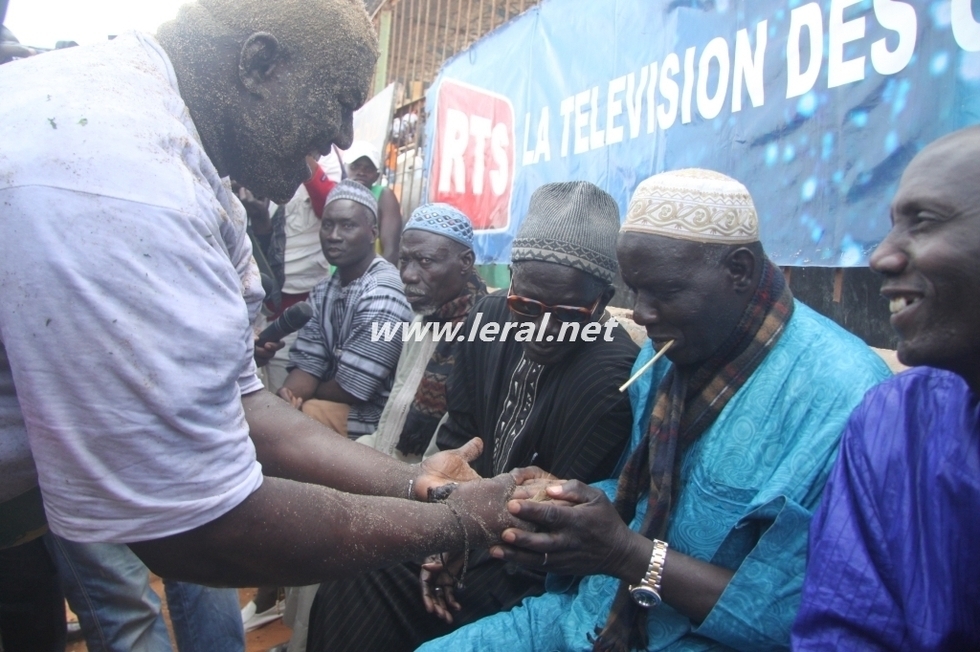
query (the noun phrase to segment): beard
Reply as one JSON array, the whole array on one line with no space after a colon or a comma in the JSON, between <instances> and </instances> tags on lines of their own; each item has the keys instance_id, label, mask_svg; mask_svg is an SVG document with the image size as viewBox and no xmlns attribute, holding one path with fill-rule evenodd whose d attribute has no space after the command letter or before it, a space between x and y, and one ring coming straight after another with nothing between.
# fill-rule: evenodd
<instances>
[{"instance_id":1,"label":"beard","mask_svg":"<svg viewBox=\"0 0 980 652\"><path fill-rule=\"evenodd\" d=\"M421 299L424 295L419 285L414 284L410 286L405 286L404 291L407 299L408 299L414 313L421 316L426 317L430 316L438 310L439 306L435 304L430 298ZM418 297L421 301L417 303L412 301L412 297Z\"/></svg>"},{"instance_id":2,"label":"beard","mask_svg":"<svg viewBox=\"0 0 980 652\"><path fill-rule=\"evenodd\" d=\"M264 156L242 154L234 169L233 178L243 186L247 188L256 196L268 198L277 204L283 205L290 201L300 186L311 177L304 156L297 161L273 160L267 152Z\"/></svg>"}]
</instances>

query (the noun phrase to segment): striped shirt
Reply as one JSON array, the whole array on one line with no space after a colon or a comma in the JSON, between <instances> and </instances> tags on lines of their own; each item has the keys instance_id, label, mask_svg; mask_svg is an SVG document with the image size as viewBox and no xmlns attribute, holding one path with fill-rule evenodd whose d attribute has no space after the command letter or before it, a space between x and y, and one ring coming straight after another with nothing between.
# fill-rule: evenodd
<instances>
[{"instance_id":1,"label":"striped shirt","mask_svg":"<svg viewBox=\"0 0 980 652\"><path fill-rule=\"evenodd\" d=\"M394 337L391 342L371 340L372 324L409 322L412 317L411 308L404 296L403 285L395 267L378 256L361 277L343 287L337 274L319 282L312 290L309 301L315 311L313 317L299 332L297 339L290 352L290 365L325 381L335 378L342 388L360 401L351 406L348 421L348 434L353 438L375 430L392 385L394 370L401 352L402 340Z\"/></svg>"}]
</instances>

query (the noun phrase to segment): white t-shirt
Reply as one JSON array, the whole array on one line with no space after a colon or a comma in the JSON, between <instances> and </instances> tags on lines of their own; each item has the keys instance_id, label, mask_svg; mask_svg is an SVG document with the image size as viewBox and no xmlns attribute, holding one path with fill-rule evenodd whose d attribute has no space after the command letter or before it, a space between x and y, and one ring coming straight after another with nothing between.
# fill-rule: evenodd
<instances>
[{"instance_id":1,"label":"white t-shirt","mask_svg":"<svg viewBox=\"0 0 980 652\"><path fill-rule=\"evenodd\" d=\"M10 362L51 530L78 542L127 542L158 538L195 528L228 512L259 487L262 479L240 397L262 387L254 373L252 322L264 294L245 231L245 212L208 158L178 90L175 74L165 53L151 36L130 33L103 44L62 50L0 66L0 243L0 334Z\"/></svg>"},{"instance_id":2,"label":"white t-shirt","mask_svg":"<svg viewBox=\"0 0 980 652\"><path fill-rule=\"evenodd\" d=\"M320 221L313 208L311 199L305 185L301 185L292 198L284 207L285 220L284 283L282 291L291 294L301 294L310 292L320 280L329 275L329 264L325 259L319 237ZM335 183L340 181L342 174L340 161L332 148L330 153L320 158L318 162L322 174ZM270 213L275 212L277 207L274 203L270 205Z\"/></svg>"},{"instance_id":3,"label":"white t-shirt","mask_svg":"<svg viewBox=\"0 0 980 652\"><path fill-rule=\"evenodd\" d=\"M284 208L286 241L284 255L284 272L285 280L282 291L291 294L300 294L308 292L321 280L329 274L329 265L324 256L319 238L320 222L316 215L308 192L302 184ZM274 212L277 208L272 204L269 211Z\"/></svg>"}]
</instances>

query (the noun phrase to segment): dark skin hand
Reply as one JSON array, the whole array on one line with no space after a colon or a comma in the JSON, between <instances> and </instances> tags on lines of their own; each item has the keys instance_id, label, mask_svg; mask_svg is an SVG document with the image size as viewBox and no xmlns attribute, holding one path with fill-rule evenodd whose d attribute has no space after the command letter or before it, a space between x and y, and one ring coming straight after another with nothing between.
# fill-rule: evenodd
<instances>
[{"instance_id":1,"label":"dark skin hand","mask_svg":"<svg viewBox=\"0 0 980 652\"><path fill-rule=\"evenodd\" d=\"M565 502L569 505L549 501L511 500L507 506L512 514L541 528L542 532L529 532L514 528L505 530L501 537L504 545L493 546L490 551L492 556L533 568L542 566L547 552L547 569L552 572L573 575L605 574L633 584L638 583L646 573L653 548L652 541L629 529L604 493L575 480L546 489L550 499ZM669 605L696 623L702 622L717 602L735 573L731 570L709 564L669 548L662 577L662 599Z\"/></svg>"},{"instance_id":2,"label":"dark skin hand","mask_svg":"<svg viewBox=\"0 0 980 652\"><path fill-rule=\"evenodd\" d=\"M267 342L260 346L256 343L254 350L254 357L257 367L263 367L274 357L276 352L284 347L284 343L280 341L278 342Z\"/></svg>"},{"instance_id":3,"label":"dark skin hand","mask_svg":"<svg viewBox=\"0 0 980 652\"><path fill-rule=\"evenodd\" d=\"M434 615L449 624L453 623L453 612L458 612L462 608L455 596L455 584L462 570L465 555L460 552L450 552L428 557L422 565L420 573L421 597L427 612ZM561 485L563 481L537 467L528 467L514 470L510 473L516 484L512 498L539 500L545 499L545 491L548 487Z\"/></svg>"},{"instance_id":4,"label":"dark skin hand","mask_svg":"<svg viewBox=\"0 0 980 652\"><path fill-rule=\"evenodd\" d=\"M313 398L352 405L361 401L348 392L334 379L322 382L312 375L299 369L292 369L282 387L278 390L277 395L297 409L301 408L305 401Z\"/></svg>"},{"instance_id":5,"label":"dark skin hand","mask_svg":"<svg viewBox=\"0 0 980 652\"><path fill-rule=\"evenodd\" d=\"M348 392L342 387L336 379L331 380L319 383L313 398L351 405L362 401Z\"/></svg>"},{"instance_id":6,"label":"dark skin hand","mask_svg":"<svg viewBox=\"0 0 980 652\"><path fill-rule=\"evenodd\" d=\"M483 451L479 438L454 451L443 451L419 465L408 465L337 435L264 390L242 397L252 440L267 479L259 489L227 514L193 530L165 538L131 544L132 549L157 574L199 583L229 586L304 585L330 578L346 577L404 559L417 558L442 550L461 550L465 539L457 518L445 505L406 501L410 479L416 500L425 499L429 489L451 482L459 483L449 500L463 520L469 546L484 546L495 542L501 529L519 524L504 507L515 486L514 476L506 475L490 480L480 480L467 464Z\"/></svg>"},{"instance_id":7,"label":"dark skin hand","mask_svg":"<svg viewBox=\"0 0 980 652\"><path fill-rule=\"evenodd\" d=\"M271 216L269 210L270 203L268 198L255 197L247 188L238 186L236 192L239 199L245 208L248 219L253 231L257 235L268 235L272 230Z\"/></svg>"}]
</instances>

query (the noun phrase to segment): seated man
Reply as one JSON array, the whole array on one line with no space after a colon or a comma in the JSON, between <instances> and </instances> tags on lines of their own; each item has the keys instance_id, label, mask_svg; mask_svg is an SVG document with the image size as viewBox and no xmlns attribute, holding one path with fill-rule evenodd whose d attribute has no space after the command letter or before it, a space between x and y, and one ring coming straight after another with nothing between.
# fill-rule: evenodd
<instances>
[{"instance_id":1,"label":"seated man","mask_svg":"<svg viewBox=\"0 0 980 652\"><path fill-rule=\"evenodd\" d=\"M400 339L373 341L371 330L389 322L393 326L411 319L411 309L405 298L397 269L374 253L374 242L377 237L377 204L370 192L355 181L345 180L336 186L328 197L321 223L320 240L326 258L337 270L315 286L309 298L315 315L301 330L290 353L291 370L278 394L303 412L340 433L354 438L374 431L391 387L391 374L397 362L402 346Z\"/></svg>"},{"instance_id":2,"label":"seated man","mask_svg":"<svg viewBox=\"0 0 980 652\"><path fill-rule=\"evenodd\" d=\"M478 329L482 337L470 337L459 350L448 383L448 418L437 434L440 449L479 435L485 450L472 467L485 477L532 463L560 476L597 480L612 474L628 440L631 419L628 398L616 389L626 379L638 349L623 328L608 320L604 308L612 297L619 212L613 198L590 183L578 182L546 185L536 191L512 247L513 279L509 294L490 295L474 306L461 331L468 336ZM421 588L419 564L402 564L347 582L323 582L311 613L309 650L336 652L342 650L412 650L421 643L481 617L510 607L544 590L544 569L526 571L493 559L484 551L426 565ZM603 334L572 339L569 333L581 330Z\"/></svg>"},{"instance_id":3,"label":"seated man","mask_svg":"<svg viewBox=\"0 0 980 652\"><path fill-rule=\"evenodd\" d=\"M509 510L549 531L535 534L509 528L491 552L495 557L564 574L591 575L563 592L552 592L424 646L422 650L650 650L767 649L786 648L802 585L809 519L817 504L847 418L866 390L889 374L883 362L861 341L793 299L780 270L767 259L759 240L757 215L749 192L732 178L705 170L683 170L657 175L641 183L632 198L617 250L624 280L635 293L634 319L651 337L636 362L641 365L672 341L665 358L632 386L635 449L619 479L614 505L602 491L574 481L548 489L547 496L573 505L511 500Z\"/></svg>"},{"instance_id":4,"label":"seated man","mask_svg":"<svg viewBox=\"0 0 980 652\"><path fill-rule=\"evenodd\" d=\"M460 329L475 304L487 294L486 285L474 269L473 232L469 218L451 205L437 203L421 206L414 211L404 230L400 256L400 273L406 296L415 314L414 321L422 335L405 337L391 392L374 434L361 437L358 441L401 460L414 463L420 460L447 408L446 385L456 360L456 353L465 345L455 339L453 328Z\"/></svg>"},{"instance_id":5,"label":"seated man","mask_svg":"<svg viewBox=\"0 0 980 652\"><path fill-rule=\"evenodd\" d=\"M405 335L400 327L389 334L403 343L390 395L382 412L376 433L360 437L356 440L407 463L419 463L446 409L446 381L455 363L456 353L464 344L457 342L452 329L459 329L476 302L486 295L486 285L474 269L474 255L472 249L473 230L469 218L452 206L439 203L420 206L414 211L404 231L400 256L401 278L405 286L405 294L415 314L412 324L419 336ZM310 610L318 584L287 590L287 612L292 612L291 604L295 603L295 617L292 621L291 648L305 649Z\"/></svg>"},{"instance_id":6,"label":"seated man","mask_svg":"<svg viewBox=\"0 0 980 652\"><path fill-rule=\"evenodd\" d=\"M811 527L810 555L799 616L793 631L793 646L800 650L980 650L980 566L975 557L980 528L980 326L980 127L969 127L934 142L915 157L905 171L892 205L892 230L871 257L871 266L885 277L881 293L890 300L891 322L899 336L898 357L903 364L917 366L870 391L849 421L824 499Z\"/></svg>"},{"instance_id":7,"label":"seated man","mask_svg":"<svg viewBox=\"0 0 980 652\"><path fill-rule=\"evenodd\" d=\"M319 238L322 214L329 193L340 179L339 168L335 178L330 176L325 166L334 156L321 157L319 162L310 155L305 159L312 176L300 186L290 200L281 206L271 202L263 209L239 195L249 216L250 227L254 233L253 252L263 274L269 273L273 280L271 291L267 293L265 307L268 312L263 323L273 323L288 307L309 299L309 294L315 285L330 274L330 267L325 258ZM284 346L277 350L265 366L263 382L272 393L278 391L288 374L289 364L289 351L296 338L296 333L291 333L281 340ZM264 270L260 256L264 258L269 271Z\"/></svg>"}]
</instances>

